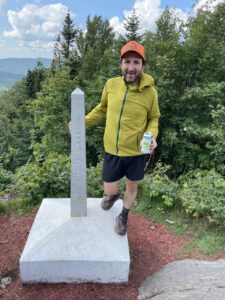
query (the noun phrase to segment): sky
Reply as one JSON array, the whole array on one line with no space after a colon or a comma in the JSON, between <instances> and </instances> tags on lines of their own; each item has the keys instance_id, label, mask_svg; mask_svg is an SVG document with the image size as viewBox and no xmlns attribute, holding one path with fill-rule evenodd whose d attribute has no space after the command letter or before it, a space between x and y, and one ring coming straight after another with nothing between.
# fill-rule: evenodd
<instances>
[{"instance_id":1,"label":"sky","mask_svg":"<svg viewBox=\"0 0 225 300\"><path fill-rule=\"evenodd\" d=\"M70 12L74 22L75 27L80 27L84 32L86 28L86 20L89 14L92 19L96 15L100 15L104 19L108 19L116 34L124 34L123 21L128 17L134 7L141 20L140 25L141 31L145 32L146 30L154 32L156 28L156 21L160 16L166 7L176 10L181 19L186 20L189 15L192 14L208 0L109 0L67 0L63 1L37 0L0 0L0 58L19 57L19 58L26 57L32 58L41 57L46 57L51 58L53 51L53 41L60 31L65 17L68 11ZM210 0L215 4L225 0Z\"/></svg>"}]
</instances>

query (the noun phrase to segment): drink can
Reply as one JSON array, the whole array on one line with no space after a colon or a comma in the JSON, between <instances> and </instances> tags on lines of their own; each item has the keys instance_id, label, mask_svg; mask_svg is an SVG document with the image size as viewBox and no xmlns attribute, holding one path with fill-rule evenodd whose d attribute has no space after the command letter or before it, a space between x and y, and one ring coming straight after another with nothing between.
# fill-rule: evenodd
<instances>
[{"instance_id":1,"label":"drink can","mask_svg":"<svg viewBox=\"0 0 225 300\"><path fill-rule=\"evenodd\" d=\"M141 148L141 152L145 154L147 154L151 152L150 146L152 141L152 135L151 133L147 133L145 132L143 136L143 138Z\"/></svg>"}]
</instances>

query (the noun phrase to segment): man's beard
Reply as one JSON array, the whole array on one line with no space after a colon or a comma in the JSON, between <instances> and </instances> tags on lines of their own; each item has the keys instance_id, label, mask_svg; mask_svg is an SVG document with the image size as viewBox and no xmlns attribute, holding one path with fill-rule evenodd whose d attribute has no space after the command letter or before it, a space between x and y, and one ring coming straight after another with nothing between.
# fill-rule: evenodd
<instances>
[{"instance_id":1,"label":"man's beard","mask_svg":"<svg viewBox=\"0 0 225 300\"><path fill-rule=\"evenodd\" d=\"M126 73L125 75L124 73L124 80L126 84L133 84L138 82L140 78L140 74L136 75L138 74L131 74L131 75Z\"/></svg>"}]
</instances>

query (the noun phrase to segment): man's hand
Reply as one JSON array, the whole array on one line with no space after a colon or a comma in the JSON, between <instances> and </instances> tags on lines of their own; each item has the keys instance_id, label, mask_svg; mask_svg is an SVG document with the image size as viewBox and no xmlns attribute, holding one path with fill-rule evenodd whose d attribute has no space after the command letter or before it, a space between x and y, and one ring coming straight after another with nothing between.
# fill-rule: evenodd
<instances>
[{"instance_id":1,"label":"man's hand","mask_svg":"<svg viewBox=\"0 0 225 300\"><path fill-rule=\"evenodd\" d=\"M151 143L149 150L149 153L152 153L154 150L155 149L157 148L157 142L156 141L152 136ZM142 147L143 139L142 139L140 143L141 148Z\"/></svg>"},{"instance_id":2,"label":"man's hand","mask_svg":"<svg viewBox=\"0 0 225 300\"><path fill-rule=\"evenodd\" d=\"M157 143L155 139L153 137L152 139L150 149L152 151L157 148Z\"/></svg>"},{"instance_id":3,"label":"man's hand","mask_svg":"<svg viewBox=\"0 0 225 300\"><path fill-rule=\"evenodd\" d=\"M68 124L68 126L70 134L71 136L72 130L72 122L71 120Z\"/></svg>"}]
</instances>

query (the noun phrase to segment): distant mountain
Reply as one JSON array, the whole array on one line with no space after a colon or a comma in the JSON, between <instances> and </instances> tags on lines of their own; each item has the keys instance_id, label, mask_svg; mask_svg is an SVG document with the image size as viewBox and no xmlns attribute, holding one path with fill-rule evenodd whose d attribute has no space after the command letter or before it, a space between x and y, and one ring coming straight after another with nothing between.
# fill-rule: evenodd
<instances>
[{"instance_id":1,"label":"distant mountain","mask_svg":"<svg viewBox=\"0 0 225 300\"><path fill-rule=\"evenodd\" d=\"M38 61L42 62L44 67L48 68L51 65L52 59L44 58L6 58L4 59L0 59L0 91L2 91L11 88L16 81L24 77L29 69L32 69L36 67Z\"/></svg>"},{"instance_id":2,"label":"distant mountain","mask_svg":"<svg viewBox=\"0 0 225 300\"><path fill-rule=\"evenodd\" d=\"M5 77L15 79L19 79L24 76L21 74L9 72L5 72L0 70L0 78Z\"/></svg>"},{"instance_id":3,"label":"distant mountain","mask_svg":"<svg viewBox=\"0 0 225 300\"><path fill-rule=\"evenodd\" d=\"M27 70L30 69L34 68L37 66L37 62L40 61L43 63L44 67L49 67L51 64L52 60L47 58L6 58L4 59L0 59L0 71L19 74L26 75Z\"/></svg>"},{"instance_id":4,"label":"distant mountain","mask_svg":"<svg viewBox=\"0 0 225 300\"><path fill-rule=\"evenodd\" d=\"M0 71L0 92L8 89L13 86L15 82L25 76L21 74L19 74L13 73Z\"/></svg>"}]
</instances>

